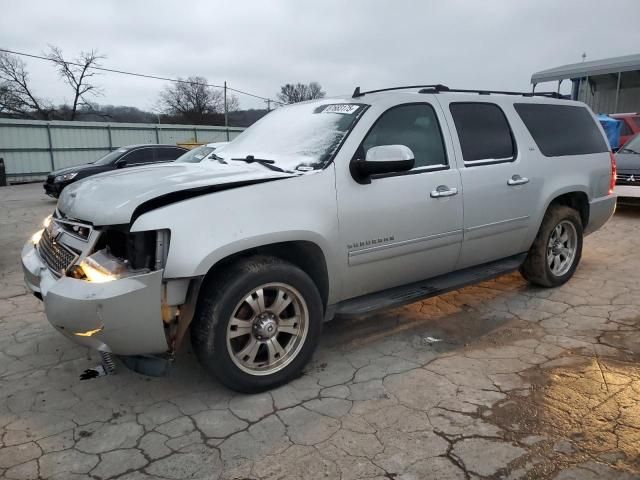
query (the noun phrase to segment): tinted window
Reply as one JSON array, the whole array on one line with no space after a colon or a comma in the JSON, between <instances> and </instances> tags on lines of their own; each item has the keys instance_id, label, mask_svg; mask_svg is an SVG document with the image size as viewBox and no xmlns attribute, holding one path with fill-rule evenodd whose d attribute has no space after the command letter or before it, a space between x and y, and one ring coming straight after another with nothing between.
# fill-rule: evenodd
<instances>
[{"instance_id":1,"label":"tinted window","mask_svg":"<svg viewBox=\"0 0 640 480\"><path fill-rule=\"evenodd\" d=\"M154 162L153 148L142 148L133 151L123 157L123 159L127 165L141 164L146 163L150 163Z\"/></svg>"},{"instance_id":2,"label":"tinted window","mask_svg":"<svg viewBox=\"0 0 640 480\"><path fill-rule=\"evenodd\" d=\"M426 104L414 104L395 107L382 114L365 138L362 145L364 151L359 153L365 156L367 150L375 146L392 145L404 145L410 148L414 154L415 160L415 168L436 165L446 165L447 161L442 137L436 115L432 107Z\"/></svg>"},{"instance_id":3,"label":"tinted window","mask_svg":"<svg viewBox=\"0 0 640 480\"><path fill-rule=\"evenodd\" d=\"M633 117L633 121L634 121L636 126L640 128L640 116L635 116L637 117Z\"/></svg>"},{"instance_id":4,"label":"tinted window","mask_svg":"<svg viewBox=\"0 0 640 480\"><path fill-rule=\"evenodd\" d=\"M465 162L470 162L482 160L512 160L515 156L515 147L510 127L503 112L497 105L488 103L451 103L450 109L456 128L460 142L463 156Z\"/></svg>"},{"instance_id":5,"label":"tinted window","mask_svg":"<svg viewBox=\"0 0 640 480\"><path fill-rule=\"evenodd\" d=\"M94 165L109 165L114 163L125 154L128 150L125 148L121 148L111 152L93 162Z\"/></svg>"},{"instance_id":6,"label":"tinted window","mask_svg":"<svg viewBox=\"0 0 640 480\"><path fill-rule=\"evenodd\" d=\"M176 159L186 152L186 150L184 150L172 147L161 147L156 149L156 161L172 161Z\"/></svg>"},{"instance_id":7,"label":"tinted window","mask_svg":"<svg viewBox=\"0 0 640 480\"><path fill-rule=\"evenodd\" d=\"M578 106L550 104L513 104L516 110L531 134L542 154L551 157L555 156L588 154L608 151L608 145L600 131L594 118L586 108Z\"/></svg>"}]
</instances>

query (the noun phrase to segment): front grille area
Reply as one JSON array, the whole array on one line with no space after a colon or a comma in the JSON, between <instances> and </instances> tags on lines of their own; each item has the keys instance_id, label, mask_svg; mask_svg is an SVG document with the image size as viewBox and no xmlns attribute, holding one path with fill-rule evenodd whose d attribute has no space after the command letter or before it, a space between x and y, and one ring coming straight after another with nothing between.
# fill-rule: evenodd
<instances>
[{"instance_id":1,"label":"front grille area","mask_svg":"<svg viewBox=\"0 0 640 480\"><path fill-rule=\"evenodd\" d=\"M622 173L618 172L616 182L617 185L627 185L636 186L634 185L640 186L640 173L636 174Z\"/></svg>"},{"instance_id":2,"label":"front grille area","mask_svg":"<svg viewBox=\"0 0 640 480\"><path fill-rule=\"evenodd\" d=\"M62 275L73 263L77 257L77 255L52 239L47 229L45 229L37 246L38 253L52 271L58 275Z\"/></svg>"}]
</instances>

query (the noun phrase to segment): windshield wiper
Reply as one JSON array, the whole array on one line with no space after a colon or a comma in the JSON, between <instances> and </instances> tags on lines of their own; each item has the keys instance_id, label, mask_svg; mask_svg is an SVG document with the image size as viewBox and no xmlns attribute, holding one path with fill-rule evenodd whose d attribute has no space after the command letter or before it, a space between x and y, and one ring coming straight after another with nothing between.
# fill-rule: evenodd
<instances>
[{"instance_id":1,"label":"windshield wiper","mask_svg":"<svg viewBox=\"0 0 640 480\"><path fill-rule=\"evenodd\" d=\"M231 161L242 161L246 163L258 163L274 171L288 173L295 173L288 170L283 169L274 165L275 161L273 160L256 158L252 155L248 155L243 158L232 158Z\"/></svg>"}]
</instances>

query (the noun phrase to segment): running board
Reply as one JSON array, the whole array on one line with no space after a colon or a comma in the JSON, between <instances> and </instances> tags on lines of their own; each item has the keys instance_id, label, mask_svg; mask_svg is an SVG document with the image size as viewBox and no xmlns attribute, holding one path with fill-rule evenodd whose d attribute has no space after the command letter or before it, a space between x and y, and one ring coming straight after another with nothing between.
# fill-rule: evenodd
<instances>
[{"instance_id":1,"label":"running board","mask_svg":"<svg viewBox=\"0 0 640 480\"><path fill-rule=\"evenodd\" d=\"M518 269L528 254L524 253L496 261L487 263L410 284L389 289L340 302L337 306L336 315L345 316L354 316L367 314L377 310L392 308L422 300L493 278Z\"/></svg>"}]
</instances>

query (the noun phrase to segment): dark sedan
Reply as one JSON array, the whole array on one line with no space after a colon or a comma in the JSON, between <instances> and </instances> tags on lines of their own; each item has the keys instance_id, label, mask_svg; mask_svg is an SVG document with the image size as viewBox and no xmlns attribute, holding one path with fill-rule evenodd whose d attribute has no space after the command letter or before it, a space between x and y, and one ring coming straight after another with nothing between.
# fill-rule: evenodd
<instances>
[{"instance_id":1,"label":"dark sedan","mask_svg":"<svg viewBox=\"0 0 640 480\"><path fill-rule=\"evenodd\" d=\"M121 168L137 166L155 163L172 162L189 150L175 145L153 145L145 144L121 147L111 152L91 163L76 166L57 170L49 173L43 187L47 195L57 198L66 186L74 182L92 175Z\"/></svg>"}]
</instances>

